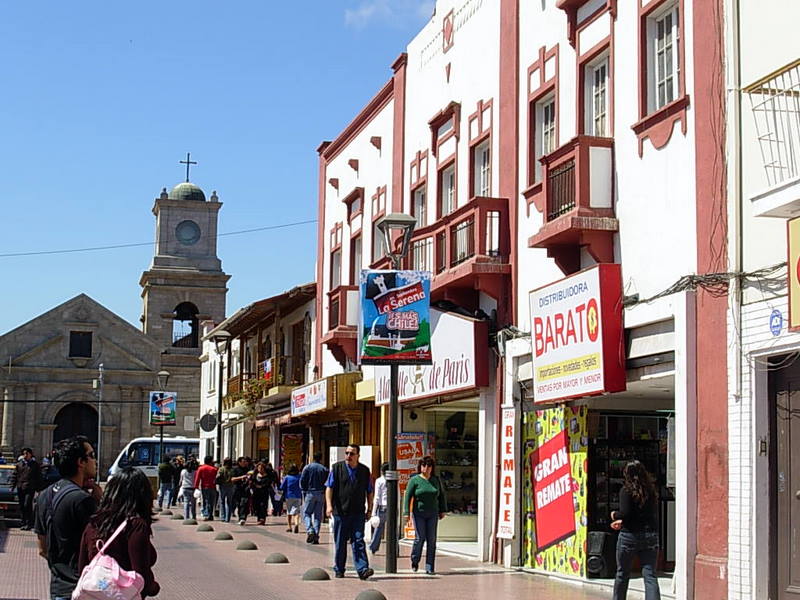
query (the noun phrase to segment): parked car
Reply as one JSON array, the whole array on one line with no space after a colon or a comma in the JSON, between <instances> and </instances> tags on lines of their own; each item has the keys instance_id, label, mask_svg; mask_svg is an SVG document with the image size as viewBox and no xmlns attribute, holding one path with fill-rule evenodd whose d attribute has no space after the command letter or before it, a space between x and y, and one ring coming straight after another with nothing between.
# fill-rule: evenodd
<instances>
[{"instance_id":1,"label":"parked car","mask_svg":"<svg viewBox=\"0 0 800 600\"><path fill-rule=\"evenodd\" d=\"M17 496L16 490L12 490L11 485L12 477L16 466L12 464L2 464L0 467L0 520L18 520L22 517Z\"/></svg>"}]
</instances>

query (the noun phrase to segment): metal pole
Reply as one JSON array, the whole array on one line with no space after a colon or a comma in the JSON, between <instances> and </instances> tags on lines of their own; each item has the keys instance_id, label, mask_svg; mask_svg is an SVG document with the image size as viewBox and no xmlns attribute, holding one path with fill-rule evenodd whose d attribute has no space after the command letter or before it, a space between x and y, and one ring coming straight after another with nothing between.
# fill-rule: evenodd
<instances>
[{"instance_id":1,"label":"metal pole","mask_svg":"<svg viewBox=\"0 0 800 600\"><path fill-rule=\"evenodd\" d=\"M389 470L392 474L392 478L387 478L387 519L386 523L387 539L385 568L387 573L393 574L397 572L398 538L398 525L399 507L397 470L398 394L398 376L399 368L398 364L391 364L390 369L390 393L389 416ZM395 271L400 269L400 257L392 257Z\"/></svg>"},{"instance_id":2,"label":"metal pole","mask_svg":"<svg viewBox=\"0 0 800 600\"><path fill-rule=\"evenodd\" d=\"M222 463L222 420L223 398L222 394L223 376L223 363L221 353L218 351L219 360L218 367L217 401L217 424L216 447L216 460L220 466Z\"/></svg>"},{"instance_id":3,"label":"metal pole","mask_svg":"<svg viewBox=\"0 0 800 600\"><path fill-rule=\"evenodd\" d=\"M99 384L98 407L98 419L97 442L97 446L95 449L95 454L97 467L97 475L99 481L102 472L101 459L102 426L102 406L103 396L104 374L104 367L103 363L99 363Z\"/></svg>"},{"instance_id":4,"label":"metal pole","mask_svg":"<svg viewBox=\"0 0 800 600\"><path fill-rule=\"evenodd\" d=\"M164 438L164 425L162 424L159 429L160 429L159 440L159 448L158 463L156 464L161 464L164 454L163 440Z\"/></svg>"}]
</instances>

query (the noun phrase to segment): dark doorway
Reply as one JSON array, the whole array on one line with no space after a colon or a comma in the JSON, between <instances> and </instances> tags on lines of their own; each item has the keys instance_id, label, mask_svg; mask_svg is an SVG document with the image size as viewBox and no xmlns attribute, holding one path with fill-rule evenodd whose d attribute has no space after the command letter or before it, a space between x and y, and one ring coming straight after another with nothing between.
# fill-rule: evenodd
<instances>
[{"instance_id":1,"label":"dark doorway","mask_svg":"<svg viewBox=\"0 0 800 600\"><path fill-rule=\"evenodd\" d=\"M772 509L770 513L771 528L770 551L772 597L782 600L800 600L800 364L788 356L779 361L773 361L774 369L769 376L769 392L771 421L770 482Z\"/></svg>"},{"instance_id":2,"label":"dark doorway","mask_svg":"<svg viewBox=\"0 0 800 600\"><path fill-rule=\"evenodd\" d=\"M198 348L199 338L199 323L197 315L199 311L195 305L189 302L183 302L176 307L174 311L173 326L173 347L184 348Z\"/></svg>"},{"instance_id":3,"label":"dark doorway","mask_svg":"<svg viewBox=\"0 0 800 600\"><path fill-rule=\"evenodd\" d=\"M82 435L88 438L93 447L96 447L98 424L98 416L96 410L86 403L70 403L63 407L57 414L55 418L56 427L53 437L53 445L64 439L77 435Z\"/></svg>"},{"instance_id":4,"label":"dark doorway","mask_svg":"<svg viewBox=\"0 0 800 600\"><path fill-rule=\"evenodd\" d=\"M292 357L291 355L292 370L291 383L296 384L300 384L305 383L305 379L304 375L306 362L305 351L304 320L292 325Z\"/></svg>"}]
</instances>

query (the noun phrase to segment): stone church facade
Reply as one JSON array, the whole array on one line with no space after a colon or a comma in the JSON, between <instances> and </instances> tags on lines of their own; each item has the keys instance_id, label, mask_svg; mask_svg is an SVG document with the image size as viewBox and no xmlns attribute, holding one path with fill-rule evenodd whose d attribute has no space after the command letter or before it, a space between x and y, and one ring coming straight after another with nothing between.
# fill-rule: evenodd
<instances>
[{"instance_id":1,"label":"stone church facade","mask_svg":"<svg viewBox=\"0 0 800 600\"><path fill-rule=\"evenodd\" d=\"M80 433L96 443L98 432L99 377L102 364L102 387L100 467L103 474L127 442L137 436L157 435L157 428L149 426L148 391L158 389L157 373L166 370L170 375L166 388L178 393L177 426L165 428L165 435L197 436L196 422L200 409L200 322L207 320L218 322L224 320L228 275L223 272L216 247L219 202L215 192L208 202L200 188L188 182L177 185L168 193L164 189L152 208L156 219L156 250L150 268L141 275L143 307L141 331L85 294L78 295L0 337L0 405L3 409L0 424L0 452L15 456L23 446L31 446L38 456L47 453L58 440Z\"/></svg>"}]
</instances>

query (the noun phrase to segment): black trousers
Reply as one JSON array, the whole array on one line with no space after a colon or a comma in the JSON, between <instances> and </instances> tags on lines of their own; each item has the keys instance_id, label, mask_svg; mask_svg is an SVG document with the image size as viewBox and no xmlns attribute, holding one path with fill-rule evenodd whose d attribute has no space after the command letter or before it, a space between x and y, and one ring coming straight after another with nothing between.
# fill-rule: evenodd
<instances>
[{"instance_id":1,"label":"black trousers","mask_svg":"<svg viewBox=\"0 0 800 600\"><path fill-rule=\"evenodd\" d=\"M35 493L35 490L31 489L18 489L18 495L22 519L22 526L33 527L34 523L33 508L33 501Z\"/></svg>"}]
</instances>

